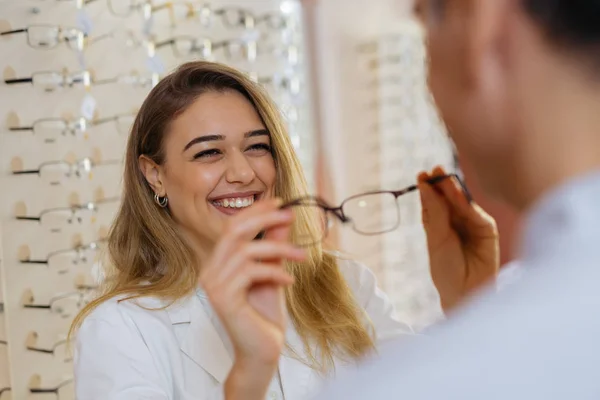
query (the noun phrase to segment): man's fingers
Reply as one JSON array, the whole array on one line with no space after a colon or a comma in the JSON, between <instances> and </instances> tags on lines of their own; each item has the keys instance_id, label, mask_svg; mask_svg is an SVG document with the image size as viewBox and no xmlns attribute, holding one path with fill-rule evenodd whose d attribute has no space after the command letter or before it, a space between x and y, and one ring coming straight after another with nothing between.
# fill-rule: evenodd
<instances>
[{"instance_id":1,"label":"man's fingers","mask_svg":"<svg viewBox=\"0 0 600 400\"><path fill-rule=\"evenodd\" d=\"M430 184L426 182L431 177L425 173L421 173L418 178L418 186L420 194L422 209L422 218L425 229L430 228L435 221L448 221L449 215L449 206L445 198Z\"/></svg>"}]
</instances>

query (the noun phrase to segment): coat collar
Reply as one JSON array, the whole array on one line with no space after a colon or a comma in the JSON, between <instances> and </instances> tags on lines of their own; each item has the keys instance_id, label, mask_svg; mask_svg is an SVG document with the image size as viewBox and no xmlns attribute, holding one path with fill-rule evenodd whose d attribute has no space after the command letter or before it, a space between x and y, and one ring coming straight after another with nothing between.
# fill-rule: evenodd
<instances>
[{"instance_id":1,"label":"coat collar","mask_svg":"<svg viewBox=\"0 0 600 400\"><path fill-rule=\"evenodd\" d=\"M197 296L191 294L189 298L169 306L166 310L173 325L189 324L189 329L179 338L181 350L194 362L216 379L220 384L224 383L231 369L233 362L222 340ZM318 379L318 375L314 370L285 350L279 361L279 372L285 400L302 400L309 396L313 380ZM304 344L290 321L286 334L286 341L299 357L305 357Z\"/></svg>"},{"instance_id":2,"label":"coat collar","mask_svg":"<svg viewBox=\"0 0 600 400\"><path fill-rule=\"evenodd\" d=\"M216 379L219 383L223 383L227 377L232 366L232 360L223 343L202 305L195 295L192 295L184 301L173 305L167 308L167 312L173 325L182 324L189 324L189 329L179 338L181 351L185 354L193 361Z\"/></svg>"}]
</instances>

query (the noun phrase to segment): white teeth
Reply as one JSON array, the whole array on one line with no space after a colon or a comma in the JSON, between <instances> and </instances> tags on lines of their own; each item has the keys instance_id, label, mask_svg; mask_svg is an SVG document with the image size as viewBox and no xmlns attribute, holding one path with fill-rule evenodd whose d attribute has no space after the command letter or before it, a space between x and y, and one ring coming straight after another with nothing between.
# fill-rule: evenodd
<instances>
[{"instance_id":1,"label":"white teeth","mask_svg":"<svg viewBox=\"0 0 600 400\"><path fill-rule=\"evenodd\" d=\"M254 202L254 196L249 196L251 197L225 199L218 201L213 202L215 205L227 208L243 208L251 206Z\"/></svg>"}]
</instances>

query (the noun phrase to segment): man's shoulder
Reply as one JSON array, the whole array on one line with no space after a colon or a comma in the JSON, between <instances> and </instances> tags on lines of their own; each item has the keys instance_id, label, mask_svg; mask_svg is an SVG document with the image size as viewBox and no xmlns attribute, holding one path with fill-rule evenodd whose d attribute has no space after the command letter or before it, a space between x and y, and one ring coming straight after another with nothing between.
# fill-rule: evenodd
<instances>
[{"instance_id":1,"label":"man's shoulder","mask_svg":"<svg viewBox=\"0 0 600 400\"><path fill-rule=\"evenodd\" d=\"M449 399L543 398L547 399L564 398L567 390L594 390L600 395L600 386L592 372L600 361L600 350L596 344L600 331L600 319L594 317L600 307L600 293L597 288L598 271L591 271L592 263L569 270L569 266L547 265L521 265L527 270L519 280L498 293L492 287L477 295L470 304L443 323L426 331L427 340L393 343L380 351L381 356L364 364L357 376L343 383L333 385L334 391L328 393L328 398L360 399L367 395L372 400L388 398L390 393L401 393L412 399L444 398ZM364 391L352 381L373 381ZM592 398L573 396L569 398ZM578 372L573 374L574 365Z\"/></svg>"}]
</instances>

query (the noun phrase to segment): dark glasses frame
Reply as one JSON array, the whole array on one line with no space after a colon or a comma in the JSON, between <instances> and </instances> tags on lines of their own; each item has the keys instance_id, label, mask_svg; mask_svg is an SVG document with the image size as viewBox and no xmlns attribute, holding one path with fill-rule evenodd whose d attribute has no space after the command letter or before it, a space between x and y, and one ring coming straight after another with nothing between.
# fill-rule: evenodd
<instances>
[{"instance_id":1,"label":"dark glasses frame","mask_svg":"<svg viewBox=\"0 0 600 400\"><path fill-rule=\"evenodd\" d=\"M418 190L418 185L414 184L397 191L371 191L358 194L345 199L339 206L332 206L318 196L306 196L291 201L284 204L279 208L286 209L296 206L316 206L321 208L328 214L332 214L337 219L344 224L352 222L351 218L346 215L344 211L344 207L348 202L364 196L378 195L383 194L390 194L394 196L396 200L400 197L408 193ZM456 179L469 203L473 202L472 196L461 178L455 173L432 177L425 182L434 185L446 179ZM366 236L374 236L386 233L398 227L396 225L393 229L375 233L368 233L357 231L357 233ZM327 235L327 227L325 227L325 238Z\"/></svg>"}]
</instances>

